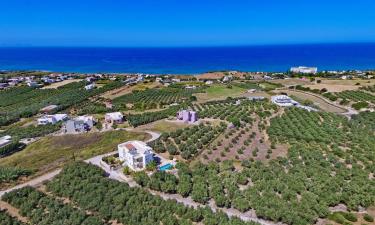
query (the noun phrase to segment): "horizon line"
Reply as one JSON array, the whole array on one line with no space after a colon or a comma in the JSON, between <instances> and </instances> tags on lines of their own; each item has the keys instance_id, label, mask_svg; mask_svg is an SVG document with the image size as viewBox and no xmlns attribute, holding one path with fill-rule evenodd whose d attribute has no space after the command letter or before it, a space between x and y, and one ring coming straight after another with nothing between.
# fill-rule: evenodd
<instances>
[{"instance_id":1,"label":"horizon line","mask_svg":"<svg viewBox=\"0 0 375 225\"><path fill-rule=\"evenodd\" d=\"M367 44L375 44L375 40L373 41L365 41L361 42L357 41L351 42L323 42L289 43L276 43L260 44L262 43L256 44L257 43L251 44L237 44L215 45L174 45L146 46L138 45L140 46L135 46L117 45L119 46L111 45L86 45L88 46L82 45L83 46L75 45L21 45L23 44L17 45L1 45L0 43L0 48L214 48L237 47L254 47L277 46L286 46L319 45L343 45L352 44L356 45Z\"/></svg>"}]
</instances>

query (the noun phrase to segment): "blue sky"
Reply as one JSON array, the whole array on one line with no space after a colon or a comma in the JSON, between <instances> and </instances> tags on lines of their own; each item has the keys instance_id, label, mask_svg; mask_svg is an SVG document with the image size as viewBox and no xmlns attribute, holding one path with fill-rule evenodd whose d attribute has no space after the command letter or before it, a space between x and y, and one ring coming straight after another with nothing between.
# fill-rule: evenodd
<instances>
[{"instance_id":1,"label":"blue sky","mask_svg":"<svg viewBox=\"0 0 375 225\"><path fill-rule=\"evenodd\" d=\"M0 0L0 46L154 46L192 46L282 44L308 43L355 42L375 42L375 0L370 0L233 0L190 0L186 1L178 0L71 0L58 1L52 0Z\"/></svg>"}]
</instances>

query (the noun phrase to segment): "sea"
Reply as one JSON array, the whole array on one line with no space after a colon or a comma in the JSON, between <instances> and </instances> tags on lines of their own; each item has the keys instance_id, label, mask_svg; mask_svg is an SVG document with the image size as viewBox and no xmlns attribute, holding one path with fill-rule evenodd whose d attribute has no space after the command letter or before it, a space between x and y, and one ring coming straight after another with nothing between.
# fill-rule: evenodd
<instances>
[{"instance_id":1,"label":"sea","mask_svg":"<svg viewBox=\"0 0 375 225\"><path fill-rule=\"evenodd\" d=\"M0 47L0 70L35 70L61 72L104 73L138 73L161 74L197 74L205 72L230 70L247 71L285 72L293 66L315 66L320 70L360 70L375 69L375 43L352 43L348 44L312 44L245 46L227 47L156 47L152 48L96 47Z\"/></svg>"}]
</instances>

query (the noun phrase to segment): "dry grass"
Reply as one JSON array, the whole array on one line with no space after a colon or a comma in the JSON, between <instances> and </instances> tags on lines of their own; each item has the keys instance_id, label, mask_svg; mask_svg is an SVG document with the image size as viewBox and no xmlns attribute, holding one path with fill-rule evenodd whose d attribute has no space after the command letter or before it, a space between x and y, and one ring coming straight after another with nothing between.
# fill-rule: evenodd
<instances>
[{"instance_id":1,"label":"dry grass","mask_svg":"<svg viewBox=\"0 0 375 225\"><path fill-rule=\"evenodd\" d=\"M39 175L61 166L66 163L73 160L73 156L77 160L89 158L93 156L102 154L116 150L118 144L126 141L135 139L138 140L145 140L149 138L149 134L121 131L108 131L110 132L96 133L92 133L76 135L69 135L49 137L45 137L27 146L24 150L7 157L0 159L0 166L16 166L22 168L32 169L37 173L33 175Z\"/></svg>"},{"instance_id":2,"label":"dry grass","mask_svg":"<svg viewBox=\"0 0 375 225\"><path fill-rule=\"evenodd\" d=\"M157 82L153 82L151 83L140 83L133 86L130 86L126 85L116 89L106 92L105 93L101 95L101 97L109 99L111 99L111 100L116 98L130 93L135 90L144 90L149 88L150 89L159 87L163 86L159 83Z\"/></svg>"},{"instance_id":3,"label":"dry grass","mask_svg":"<svg viewBox=\"0 0 375 225\"><path fill-rule=\"evenodd\" d=\"M335 79L325 79L323 78L319 80L321 80L321 84L325 84L340 85L356 85L358 83L361 85L359 86L364 86L375 85L375 81L374 79L370 80L363 80L355 79L351 80Z\"/></svg>"},{"instance_id":4,"label":"dry grass","mask_svg":"<svg viewBox=\"0 0 375 225\"><path fill-rule=\"evenodd\" d=\"M49 84L51 85L45 86L41 89L55 89L61 86L63 86L67 84L77 82L82 81L82 79L71 79L69 80L65 80L60 82Z\"/></svg>"},{"instance_id":5,"label":"dry grass","mask_svg":"<svg viewBox=\"0 0 375 225\"><path fill-rule=\"evenodd\" d=\"M238 97L246 93L246 90L242 88L236 86L232 86L232 88L229 88L225 85L220 84L216 84L211 86L205 90L205 93L199 93L195 94L199 103L205 102L213 100L222 100L227 98L228 97Z\"/></svg>"},{"instance_id":6,"label":"dry grass","mask_svg":"<svg viewBox=\"0 0 375 225\"><path fill-rule=\"evenodd\" d=\"M170 120L158 120L160 121L155 121L155 122L140 126L135 129L138 131L142 131L149 130L161 133L166 132L172 132L178 129L186 128L187 127L192 125L184 123L183 123Z\"/></svg>"},{"instance_id":7,"label":"dry grass","mask_svg":"<svg viewBox=\"0 0 375 225\"><path fill-rule=\"evenodd\" d=\"M339 92L349 90L357 90L360 86L353 85L349 85L333 84L322 84L322 83L320 84L304 85L304 87L309 87L311 89L318 89L320 90L324 88L327 89L328 92Z\"/></svg>"},{"instance_id":8,"label":"dry grass","mask_svg":"<svg viewBox=\"0 0 375 225\"><path fill-rule=\"evenodd\" d=\"M315 82L311 84L307 85L304 85L304 87L308 87L312 89L320 89L318 90L325 88L330 92L339 92L349 90L356 90L363 86L375 85L375 80L358 80L356 79L352 80L332 79L326 79L322 78L320 83Z\"/></svg>"}]
</instances>

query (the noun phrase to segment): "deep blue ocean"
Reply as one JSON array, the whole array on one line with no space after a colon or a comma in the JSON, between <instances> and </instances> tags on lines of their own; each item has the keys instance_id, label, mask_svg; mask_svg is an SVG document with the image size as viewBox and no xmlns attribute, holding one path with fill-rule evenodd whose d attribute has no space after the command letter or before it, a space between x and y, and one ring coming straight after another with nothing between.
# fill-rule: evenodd
<instances>
[{"instance_id":1,"label":"deep blue ocean","mask_svg":"<svg viewBox=\"0 0 375 225\"><path fill-rule=\"evenodd\" d=\"M186 74L195 74L209 71L228 70L251 71L286 71L293 66L317 66L319 70L375 69L375 43L371 44L331 44L252 46L240 47L208 47L174 48L72 48L53 47L0 48L0 70L43 70L65 72L128 72Z\"/></svg>"}]
</instances>

